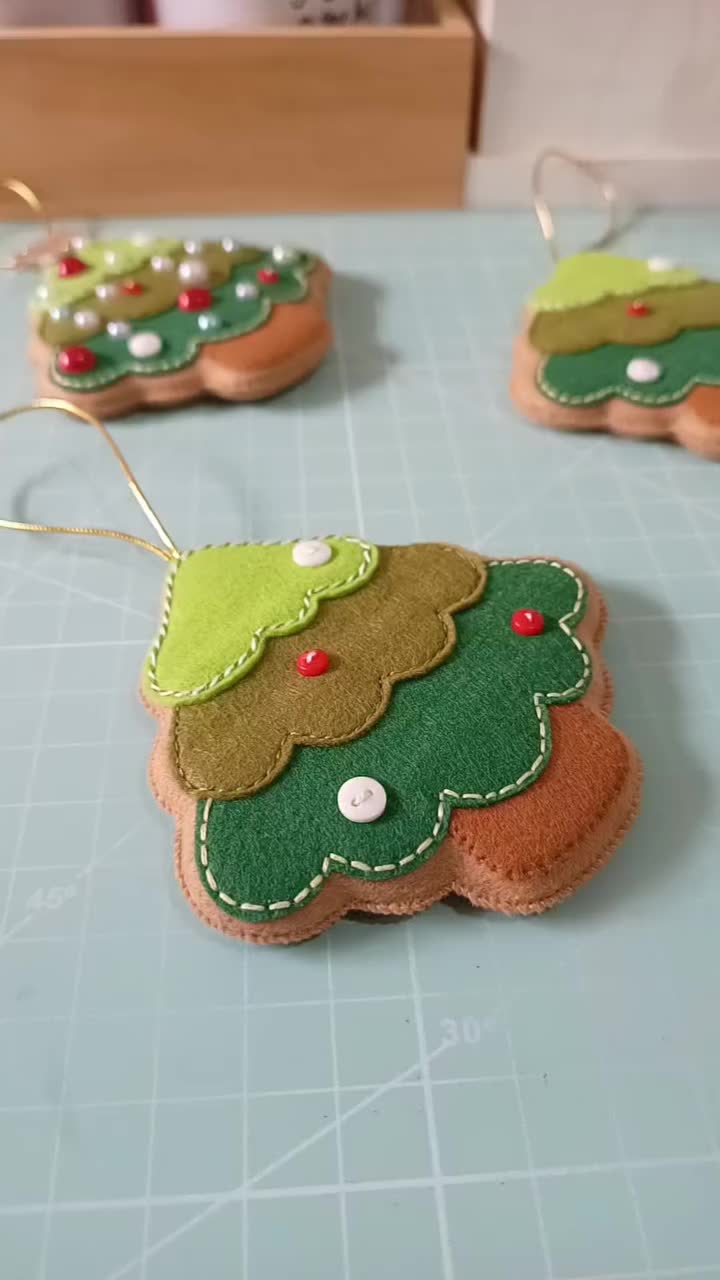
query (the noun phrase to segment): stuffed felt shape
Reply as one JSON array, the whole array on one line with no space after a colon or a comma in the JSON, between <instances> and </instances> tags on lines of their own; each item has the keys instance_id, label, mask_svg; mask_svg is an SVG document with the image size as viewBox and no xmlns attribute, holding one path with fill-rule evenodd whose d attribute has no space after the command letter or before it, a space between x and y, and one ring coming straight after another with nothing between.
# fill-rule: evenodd
<instances>
[{"instance_id":1,"label":"stuffed felt shape","mask_svg":"<svg viewBox=\"0 0 720 1280\"><path fill-rule=\"evenodd\" d=\"M162 545L107 530L54 528L0 520L0 526L125 538L162 557L169 569L161 625L143 672L142 697L159 724L149 775L155 796L176 822L176 869L183 891L200 919L231 936L255 942L295 942L315 935L352 910L409 915L454 892L480 907L518 914L540 912L565 898L606 863L636 816L642 769L632 744L608 723L613 691L599 652L606 619L605 605L593 583L575 566L551 559L486 560L477 553L442 543L380 548L357 536L313 538L275 544L235 544L181 553L167 533L103 425L68 403L41 400L35 407L57 407L95 426L112 449Z\"/></svg>"},{"instance_id":2,"label":"stuffed felt shape","mask_svg":"<svg viewBox=\"0 0 720 1280\"><path fill-rule=\"evenodd\" d=\"M530 419L560 429L605 430L638 438L670 438L709 459L720 460L720 285L659 258L646 262L599 253L584 253L560 262L548 284L538 289L529 301L524 332L515 345L511 392L517 407Z\"/></svg>"},{"instance_id":3,"label":"stuffed felt shape","mask_svg":"<svg viewBox=\"0 0 720 1280\"><path fill-rule=\"evenodd\" d=\"M332 334L324 311L331 272L314 256L280 246L269 250L241 245L228 237L219 243L138 237L139 242L75 240L76 248L49 267L32 307L33 337L31 351L41 393L64 396L71 402L103 417L122 415L136 408L177 404L208 394L231 400L258 400L271 396L301 380L315 369L331 346Z\"/></svg>"}]
</instances>

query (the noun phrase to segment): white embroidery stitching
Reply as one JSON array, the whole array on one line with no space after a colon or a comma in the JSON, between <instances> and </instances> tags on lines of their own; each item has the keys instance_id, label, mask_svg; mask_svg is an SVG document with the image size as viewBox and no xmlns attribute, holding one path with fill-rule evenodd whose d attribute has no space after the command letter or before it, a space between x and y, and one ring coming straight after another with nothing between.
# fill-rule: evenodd
<instances>
[{"instance_id":1,"label":"white embroidery stitching","mask_svg":"<svg viewBox=\"0 0 720 1280\"><path fill-rule=\"evenodd\" d=\"M440 792L436 819L431 836L423 840L415 850L395 863L383 863L373 867L337 854L331 854L323 860L322 873L317 875L289 901L261 904L240 902L217 890L217 883L209 866L208 828L213 799L207 799L204 803L199 833L200 843L200 860L207 884L226 904L245 912L279 912L301 903L329 877L332 862L367 873L385 873L405 867L432 846L444 822L446 799L467 800L486 803L519 790L542 768L547 752L547 730L544 718L544 706L567 697L584 686L590 677L591 669L590 659L581 641L573 634L568 622L579 613L585 594L585 587L578 575L566 565L554 560L527 557L518 559L492 560L487 562L488 567L521 564L546 565L560 570L573 579L577 588L576 600L572 611L559 620L558 626L570 639L581 655L583 663L583 674L575 684L561 693L534 694L534 706L539 725L540 751L530 768L513 783L498 790L486 793L461 793L445 788Z\"/></svg>"},{"instance_id":2,"label":"white embroidery stitching","mask_svg":"<svg viewBox=\"0 0 720 1280\"><path fill-rule=\"evenodd\" d=\"M325 535L325 539L333 538L357 545L363 550L359 567L347 577L308 590L303 598L303 602L297 617L278 624L258 628L252 635L249 647L236 659L223 670L208 681L194 688L182 690L170 690L162 688L157 681L157 662L162 645L167 634L172 604L174 582L180 562L199 552L193 551L183 553L178 561L172 564L167 581L160 628L150 651L148 662L148 682L153 691L163 697L176 699L195 697L220 685L238 672L250 657L263 647L266 637L285 633L284 628L290 624L303 623L308 616L313 617L317 598L321 599L342 587L347 587L366 576L370 568L375 547L359 538L339 535ZM253 545L294 545L297 539L278 542L268 542ZM227 547L249 545L227 543L217 547L204 547L199 550L223 549Z\"/></svg>"}]
</instances>

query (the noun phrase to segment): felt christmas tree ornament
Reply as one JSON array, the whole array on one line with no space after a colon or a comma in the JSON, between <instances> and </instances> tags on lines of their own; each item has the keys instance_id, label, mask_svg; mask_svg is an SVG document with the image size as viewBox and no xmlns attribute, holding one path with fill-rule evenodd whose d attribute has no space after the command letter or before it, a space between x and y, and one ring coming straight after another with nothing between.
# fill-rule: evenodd
<instances>
[{"instance_id":1,"label":"felt christmas tree ornament","mask_svg":"<svg viewBox=\"0 0 720 1280\"><path fill-rule=\"evenodd\" d=\"M326 314L330 269L314 256L283 246L266 249L244 245L230 238L215 242L137 237L133 240L95 241L79 235L47 270L33 301L31 354L41 394L60 395L89 412L104 417L118 416L139 408L179 404L206 395L237 401L265 399L293 385L311 373L326 355L333 338Z\"/></svg>"},{"instance_id":2,"label":"felt christmas tree ornament","mask_svg":"<svg viewBox=\"0 0 720 1280\"><path fill-rule=\"evenodd\" d=\"M671 439L711 460L720 460L720 285L666 259L654 256L644 261L592 251L558 260L552 217L539 187L544 163L560 153L544 153L535 167L535 204L541 227L557 263L552 278L530 297L523 332L515 343L510 393L522 414L543 425L570 430L606 430L636 438ZM602 187L610 208L614 209L614 193L606 182ZM592 167L564 155L560 157L588 171Z\"/></svg>"},{"instance_id":3,"label":"felt christmas tree ornament","mask_svg":"<svg viewBox=\"0 0 720 1280\"><path fill-rule=\"evenodd\" d=\"M632 823L640 802L641 766L634 748L609 722L613 690L600 653L607 612L597 588L578 568L554 559L493 560L444 543L379 548L362 537L329 536L275 544L238 544L181 552L167 533L102 423L71 405L52 400L29 406L60 409L92 425L113 449L133 493L159 537L159 545L109 530L52 528L0 520L2 527L124 538L163 558L169 570L161 623L142 675L142 698L159 725L150 768L151 789L176 824L175 860L179 882L198 917L228 935L254 942L295 942L313 936L353 910L409 915L454 892L479 907L515 914L539 913L565 898L605 864Z\"/></svg>"}]
</instances>

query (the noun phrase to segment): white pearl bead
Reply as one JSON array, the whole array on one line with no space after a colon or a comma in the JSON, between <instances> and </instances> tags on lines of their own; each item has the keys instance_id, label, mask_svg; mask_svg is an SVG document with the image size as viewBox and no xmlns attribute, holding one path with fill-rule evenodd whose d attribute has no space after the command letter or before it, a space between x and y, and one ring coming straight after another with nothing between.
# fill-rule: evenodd
<instances>
[{"instance_id":1,"label":"white pearl bead","mask_svg":"<svg viewBox=\"0 0 720 1280\"><path fill-rule=\"evenodd\" d=\"M297 261L299 257L298 251L290 247L278 245L272 249L272 257L275 262L279 264L291 264Z\"/></svg>"},{"instance_id":2,"label":"white pearl bead","mask_svg":"<svg viewBox=\"0 0 720 1280\"><path fill-rule=\"evenodd\" d=\"M86 235L78 234L71 237L70 245L74 251L79 251L85 248L90 242L89 238Z\"/></svg>"},{"instance_id":3,"label":"white pearl bead","mask_svg":"<svg viewBox=\"0 0 720 1280\"><path fill-rule=\"evenodd\" d=\"M341 814L353 823L366 823L376 821L385 811L387 803L387 794L381 783L370 777L359 776L347 780L338 790L337 801Z\"/></svg>"},{"instance_id":4,"label":"white pearl bead","mask_svg":"<svg viewBox=\"0 0 720 1280\"><path fill-rule=\"evenodd\" d=\"M666 272L674 270L676 265L674 261L666 257L658 256L650 258L647 262L648 269L653 272Z\"/></svg>"},{"instance_id":5,"label":"white pearl bead","mask_svg":"<svg viewBox=\"0 0 720 1280\"><path fill-rule=\"evenodd\" d=\"M221 242L224 251L229 254L236 252L239 247L239 242L235 239L231 237L224 237Z\"/></svg>"},{"instance_id":6,"label":"white pearl bead","mask_svg":"<svg viewBox=\"0 0 720 1280\"><path fill-rule=\"evenodd\" d=\"M48 285L42 284L37 287L36 292L36 298L40 300L47 300L49 292Z\"/></svg>"},{"instance_id":7,"label":"white pearl bead","mask_svg":"<svg viewBox=\"0 0 720 1280\"><path fill-rule=\"evenodd\" d=\"M235 293L238 299L247 301L256 299L259 295L259 290L257 286L249 282L238 282L235 287Z\"/></svg>"},{"instance_id":8,"label":"white pearl bead","mask_svg":"<svg viewBox=\"0 0 720 1280\"><path fill-rule=\"evenodd\" d=\"M184 248L186 253L193 255L195 255L201 252L203 248L203 243L204 242L190 239L184 241Z\"/></svg>"},{"instance_id":9,"label":"white pearl bead","mask_svg":"<svg viewBox=\"0 0 720 1280\"><path fill-rule=\"evenodd\" d=\"M332 557L332 549L328 543L320 540L309 540L298 541L293 547L292 556L294 563L301 567L319 567L327 563Z\"/></svg>"},{"instance_id":10,"label":"white pearl bead","mask_svg":"<svg viewBox=\"0 0 720 1280\"><path fill-rule=\"evenodd\" d=\"M151 266L154 271L159 272L166 272L172 270L175 265L173 258L161 255L156 255L151 258Z\"/></svg>"},{"instance_id":11,"label":"white pearl bead","mask_svg":"<svg viewBox=\"0 0 720 1280\"><path fill-rule=\"evenodd\" d=\"M95 291L97 298L104 300L111 299L117 295L117 285L110 283L98 285Z\"/></svg>"},{"instance_id":12,"label":"white pearl bead","mask_svg":"<svg viewBox=\"0 0 720 1280\"><path fill-rule=\"evenodd\" d=\"M70 311L68 307L62 306L56 306L49 309L49 317L55 322L59 322L68 320L70 316Z\"/></svg>"},{"instance_id":13,"label":"white pearl bead","mask_svg":"<svg viewBox=\"0 0 720 1280\"><path fill-rule=\"evenodd\" d=\"M631 360L627 366L626 373L629 380L638 383L651 383L657 381L662 375L662 366L654 360L647 358L639 357Z\"/></svg>"},{"instance_id":14,"label":"white pearl bead","mask_svg":"<svg viewBox=\"0 0 720 1280\"><path fill-rule=\"evenodd\" d=\"M197 316L197 323L199 328L204 331L214 330L220 327L221 322L219 317L213 313L203 313Z\"/></svg>"},{"instance_id":15,"label":"white pearl bead","mask_svg":"<svg viewBox=\"0 0 720 1280\"><path fill-rule=\"evenodd\" d=\"M100 324L100 319L96 312L89 309L75 311L73 315L73 322L76 327L81 329L90 331L99 328Z\"/></svg>"},{"instance_id":16,"label":"white pearl bead","mask_svg":"<svg viewBox=\"0 0 720 1280\"><path fill-rule=\"evenodd\" d=\"M198 285L204 284L208 281L209 275L208 268L202 260L184 260L179 264L178 273L183 282Z\"/></svg>"},{"instance_id":17,"label":"white pearl bead","mask_svg":"<svg viewBox=\"0 0 720 1280\"><path fill-rule=\"evenodd\" d=\"M106 329L109 336L114 339L124 339L128 338L131 332L131 325L124 321L113 320L107 323Z\"/></svg>"},{"instance_id":18,"label":"white pearl bead","mask_svg":"<svg viewBox=\"0 0 720 1280\"><path fill-rule=\"evenodd\" d=\"M104 259L107 265L112 266L116 264L118 259L118 255L116 251L112 250L107 250L104 254Z\"/></svg>"},{"instance_id":19,"label":"white pearl bead","mask_svg":"<svg viewBox=\"0 0 720 1280\"><path fill-rule=\"evenodd\" d=\"M161 337L156 333L149 331L135 333L128 341L128 350L133 357L144 359L156 356L162 350L163 342Z\"/></svg>"}]
</instances>

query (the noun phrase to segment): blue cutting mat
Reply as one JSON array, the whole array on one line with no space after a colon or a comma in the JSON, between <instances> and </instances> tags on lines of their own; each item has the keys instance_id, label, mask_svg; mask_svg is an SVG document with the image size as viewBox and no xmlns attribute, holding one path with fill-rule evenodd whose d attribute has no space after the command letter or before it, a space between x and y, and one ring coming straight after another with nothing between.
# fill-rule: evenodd
<instances>
[{"instance_id":1,"label":"blue cutting mat","mask_svg":"<svg viewBox=\"0 0 720 1280\"><path fill-rule=\"evenodd\" d=\"M364 532L379 542L442 538L504 556L546 552L578 561L597 577L612 607L608 654L617 684L617 721L640 745L648 771L644 815L610 869L569 903L542 919L510 920L437 908L407 924L344 923L323 939L293 950L253 949L225 941L196 923L173 880L171 822L154 807L144 776L154 728L134 695L142 658L157 623L162 565L133 547L2 533L0 546L0 1060L0 1272L5 1280L534 1280L720 1278L720 785L720 469L669 446L554 435L520 422L508 404L509 347L524 295L549 266L529 215L466 215L184 223L183 231L302 243L325 253L340 273L334 295L338 350L311 383L262 408L205 405L117 425L114 432L175 540L185 547L223 540L284 538L326 530ZM147 534L107 450L84 428L49 415L2 427L0 512L24 519L103 524ZM716 214L649 219L622 242L628 252L676 256L720 277ZM0 408L30 398L23 313L30 281L3 276Z\"/></svg>"}]
</instances>

